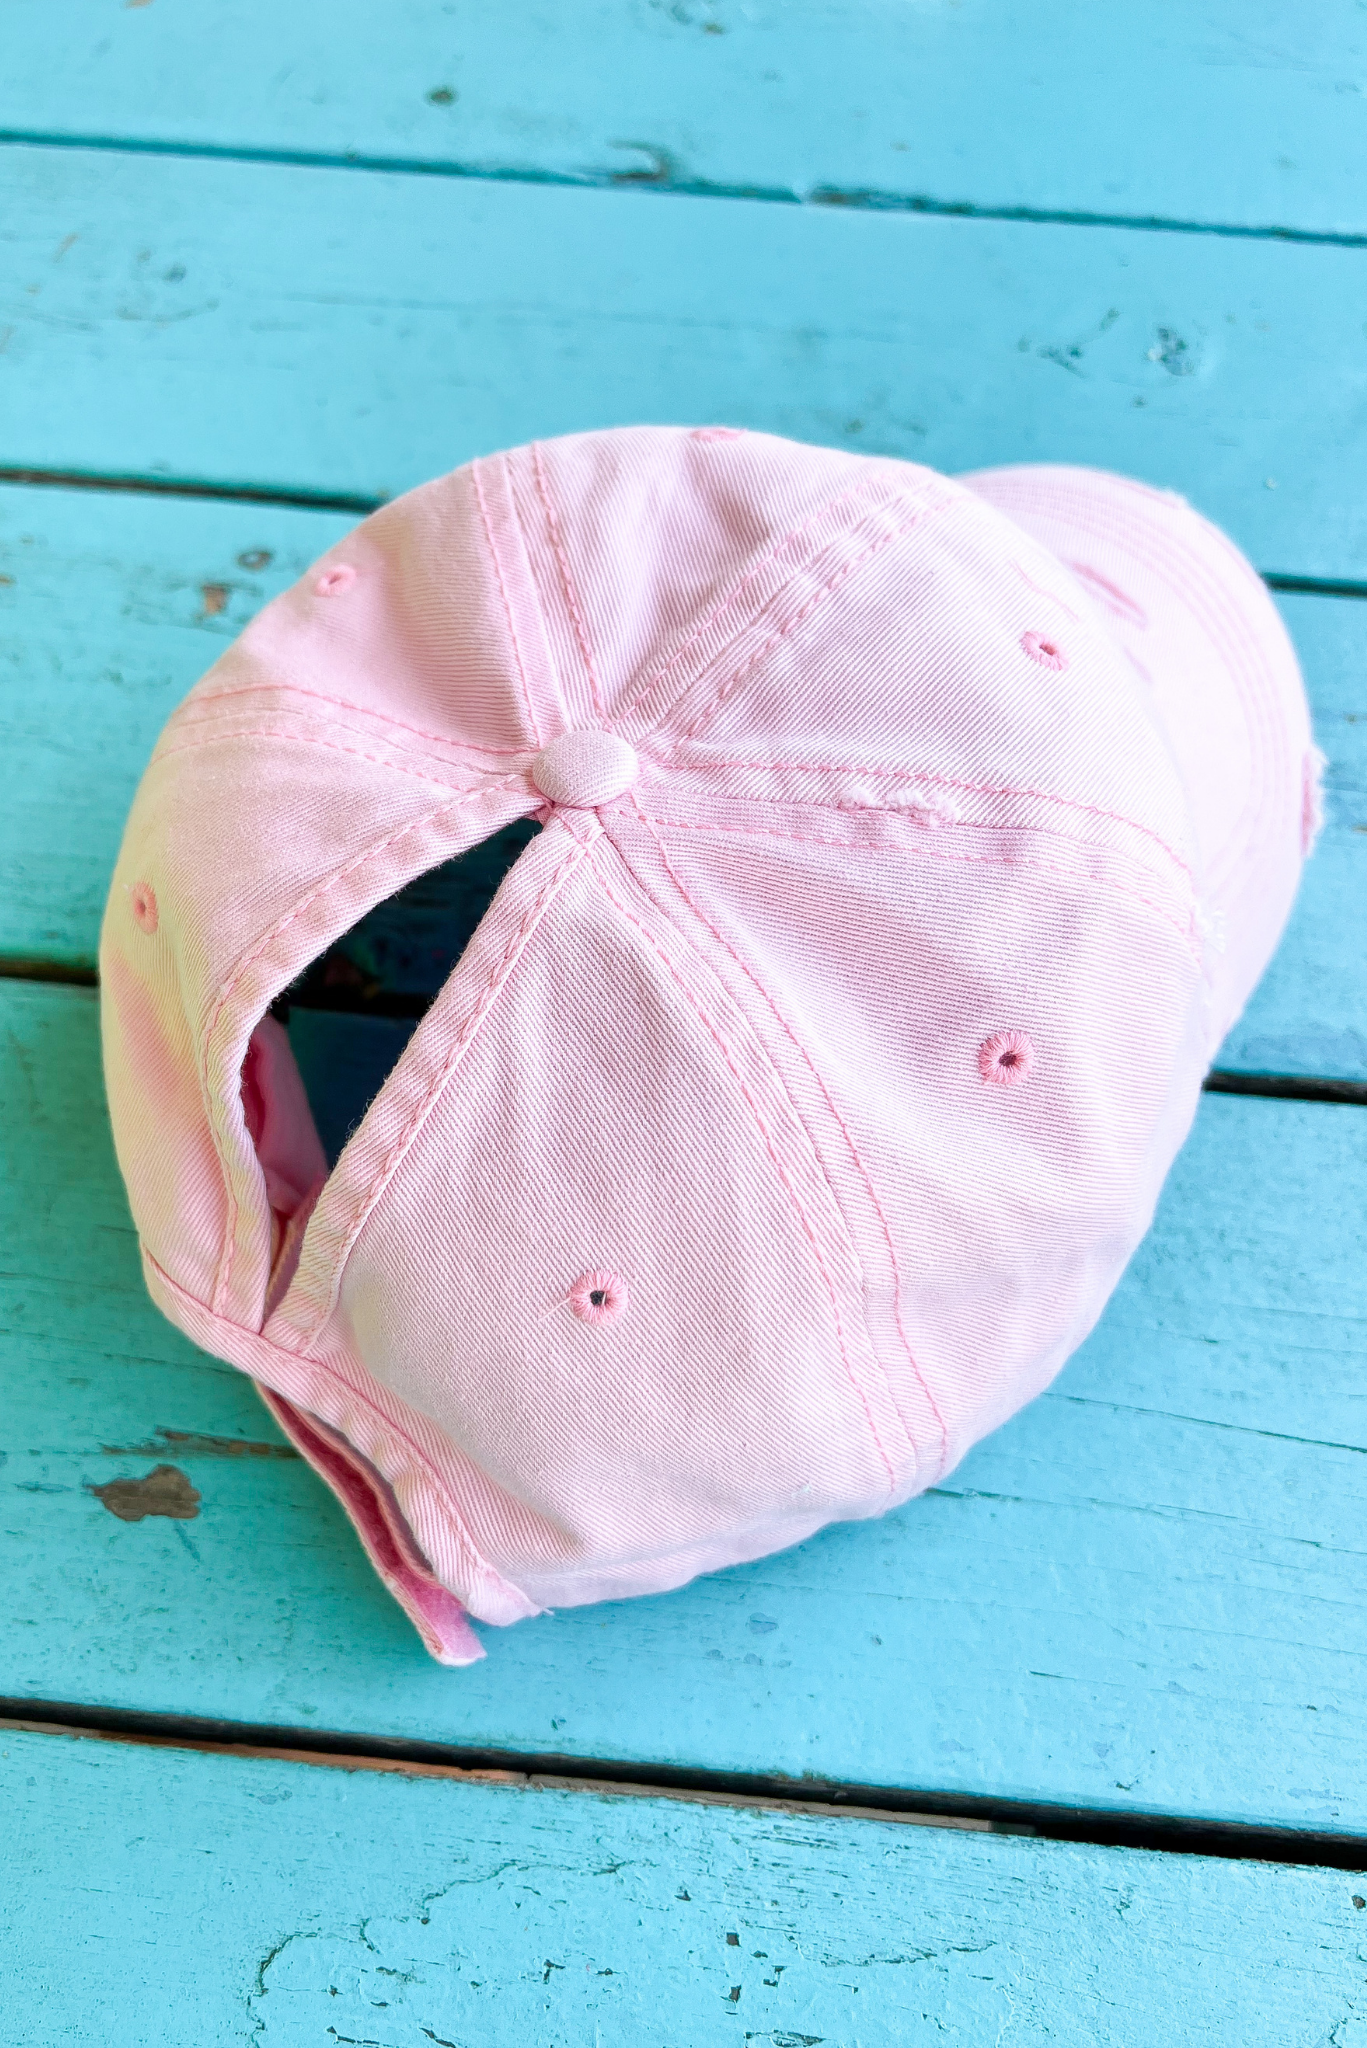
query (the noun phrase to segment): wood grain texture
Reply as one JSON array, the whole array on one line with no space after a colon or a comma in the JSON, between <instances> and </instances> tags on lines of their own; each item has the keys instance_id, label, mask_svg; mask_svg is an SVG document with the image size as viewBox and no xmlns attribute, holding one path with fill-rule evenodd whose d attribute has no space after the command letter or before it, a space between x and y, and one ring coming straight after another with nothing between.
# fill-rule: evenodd
<instances>
[{"instance_id":1,"label":"wood grain texture","mask_svg":"<svg viewBox=\"0 0 1367 2048\"><path fill-rule=\"evenodd\" d=\"M435 1667L372 1574L340 1512L302 1461L266 1452L280 1442L244 1379L194 1351L147 1302L105 1128L90 993L12 984L1 988L0 1330L0 1568L7 1591L0 1694L565 1754L1367 1833L1367 1617L1360 1540L1367 1500L1367 1156L1361 1110L1207 1097L1147 1239L1096 1333L1047 1395L973 1453L942 1487L878 1523L832 1529L797 1550L656 1598L563 1613L486 1635L487 1662L455 1673ZM145 1480L159 1464L179 1469L202 1498L194 1518L117 1519L89 1489L116 1479Z\"/></svg>"},{"instance_id":2,"label":"wood grain texture","mask_svg":"<svg viewBox=\"0 0 1367 2048\"><path fill-rule=\"evenodd\" d=\"M947 470L1029 458L1092 462L1177 488L1228 528L1265 571L1360 579L1367 548L1365 496L1367 263L1357 249L678 198L663 202L616 193L85 151L12 148L1 152L0 441L12 466L388 494L481 451L544 434L629 421L727 420L824 442L915 457Z\"/></svg>"},{"instance_id":3,"label":"wood grain texture","mask_svg":"<svg viewBox=\"0 0 1367 2048\"><path fill-rule=\"evenodd\" d=\"M1295 11L1273 0L1156 0L1142 8L1047 0L1024 11L1005 0L920 0L582 0L566 9L538 0L393 0L381 10L357 0L201 0L195 5L111 8L104 0L8 0L0 126L17 130L379 158L503 174L700 184L804 196L820 192L1336 232L1367 230L1363 180L1367 32L1353 0L1324 0Z\"/></svg>"},{"instance_id":4,"label":"wood grain texture","mask_svg":"<svg viewBox=\"0 0 1367 2048\"><path fill-rule=\"evenodd\" d=\"M1282 595L1278 602L1302 662L1318 744L1329 759L1324 781L1325 825L1309 865L1283 941L1247 1008L1219 1051L1219 1066L1246 1071L1367 1079L1367 870L1367 603L1354 599Z\"/></svg>"},{"instance_id":5,"label":"wood grain texture","mask_svg":"<svg viewBox=\"0 0 1367 2048\"><path fill-rule=\"evenodd\" d=\"M0 487L0 745L9 773L6 805L0 808L0 957L92 971L105 891L132 793L161 725L172 707L259 607L337 539L349 521L335 514L101 493ZM1256 1071L1367 1078L1367 949L1361 943L1361 902L1367 893L1367 603L1293 595L1279 601L1301 653L1321 745L1329 756L1327 828L1278 959L1221 1055L1221 1064Z\"/></svg>"},{"instance_id":6,"label":"wood grain texture","mask_svg":"<svg viewBox=\"0 0 1367 2048\"><path fill-rule=\"evenodd\" d=\"M9 1838L25 1845L0 1878L6 1932L6 2026L28 2048L95 2040L111 2048L157 2048L180 2035L169 2015L193 2012L195 2048L428 2048L534 2041L544 2048L682 2048L731 2039L781 2048L893 2048L1010 2042L1024 2048L1196 2048L1215 2041L1363 2048L1367 2031L1360 1879L1342 1872L1098 1849L891 1824L512 1786L475 1785L0 1731L0 1804Z\"/></svg>"},{"instance_id":7,"label":"wood grain texture","mask_svg":"<svg viewBox=\"0 0 1367 2048\"><path fill-rule=\"evenodd\" d=\"M93 971L108 881L136 784L166 716L263 603L294 580L354 522L344 515L92 492L0 488L0 749L8 769L5 804L0 808L0 956Z\"/></svg>"}]
</instances>

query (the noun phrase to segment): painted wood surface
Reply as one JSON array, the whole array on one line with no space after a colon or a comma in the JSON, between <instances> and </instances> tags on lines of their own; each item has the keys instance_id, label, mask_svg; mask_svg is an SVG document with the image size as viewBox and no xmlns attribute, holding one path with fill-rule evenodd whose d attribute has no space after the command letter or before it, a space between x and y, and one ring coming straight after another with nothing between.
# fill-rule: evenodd
<instances>
[{"instance_id":1,"label":"painted wood surface","mask_svg":"<svg viewBox=\"0 0 1367 2048\"><path fill-rule=\"evenodd\" d=\"M7 2028L27 2048L96 2040L105 2048L161 2048L192 2012L195 2048L428 2048L534 2041L542 2048L683 2048L730 2039L793 2048L1015 2043L1024 2048L1196 2048L1218 2040L1290 2048L1363 2048L1367 2030L1361 1879L1349 1873L1098 1849L913 1826L537 1788L472 1784L0 1731L0 1808L10 1842L24 1844L0 1877Z\"/></svg>"},{"instance_id":2,"label":"painted wood surface","mask_svg":"<svg viewBox=\"0 0 1367 2048\"><path fill-rule=\"evenodd\" d=\"M0 958L93 972L105 895L133 792L166 716L263 604L289 584L355 522L351 516L277 507L0 486L0 750L7 767L6 801L0 808Z\"/></svg>"},{"instance_id":3,"label":"painted wood surface","mask_svg":"<svg viewBox=\"0 0 1367 2048\"><path fill-rule=\"evenodd\" d=\"M1362 580L1367 559L1367 405L1367 263L1358 249L688 198L634 199L620 193L74 150L0 150L4 277L0 285L0 442L9 465L349 493L390 494L482 450L560 431L637 420L720 420L925 460L945 470L1027 458L1089 461L1179 489L1229 529L1264 571Z\"/></svg>"},{"instance_id":4,"label":"painted wood surface","mask_svg":"<svg viewBox=\"0 0 1367 2048\"><path fill-rule=\"evenodd\" d=\"M194 1351L149 1305L106 1133L90 991L0 986L0 1123L9 1135L0 1164L0 1506L0 1574L6 1587L0 1695L619 1759L1367 1833L1367 1605L1360 1554L1367 1485L1367 1156L1360 1109L1207 1097L1147 1239L1097 1331L1050 1393L983 1445L938 1489L881 1522L831 1530L797 1550L657 1598L562 1613L485 1635L487 1661L459 1672L432 1665L319 1481L278 1440L247 1381ZM91 1488L147 1481L163 1465L185 1476L144 1487L163 1510L132 1521Z\"/></svg>"},{"instance_id":5,"label":"painted wood surface","mask_svg":"<svg viewBox=\"0 0 1367 2048\"><path fill-rule=\"evenodd\" d=\"M136 780L170 709L259 607L335 540L350 522L341 514L101 493L0 487L0 747L8 768L8 796L0 815L0 958L92 971L107 880ZM1277 961L1221 1055L1221 1064L1257 1071L1367 1078L1367 947L1362 944L1361 904L1367 895L1367 602L1290 595L1279 601L1304 663L1320 742L1330 759L1326 830Z\"/></svg>"},{"instance_id":6,"label":"painted wood surface","mask_svg":"<svg viewBox=\"0 0 1367 2048\"><path fill-rule=\"evenodd\" d=\"M1329 762L1325 777L1325 825L1282 944L1246 1010L1219 1051L1220 1066L1254 1072L1332 1075L1367 1080L1367 753L1367 601L1283 595L1278 601L1302 661L1317 739Z\"/></svg>"},{"instance_id":7,"label":"painted wood surface","mask_svg":"<svg viewBox=\"0 0 1367 2048\"><path fill-rule=\"evenodd\" d=\"M539 0L392 0L380 10L362 0L224 0L112 6L105 0L7 0L0 126L13 131L369 158L483 172L893 199L1357 233L1366 230L1367 26L1354 0L1322 0L1296 10L1277 0L1155 0L1143 7L1046 0L1027 8L986 0L580 0L568 9Z\"/></svg>"},{"instance_id":8,"label":"painted wood surface","mask_svg":"<svg viewBox=\"0 0 1367 2048\"><path fill-rule=\"evenodd\" d=\"M0 128L134 144L128 149L0 148L0 462L25 467L374 499L499 443L621 419L723 419L955 467L1030 457L1089 460L1182 488L1273 572L1367 583L1364 253L1262 238L934 217L944 206L1363 237L1366 16L1339 0L1294 27L1273 0L1102 12L1055 0L1017 19L1000 0L914 6L701 0L332 5L10 0ZM321 1729L1367 1833L1363 1583L1367 1154L1358 1110L1208 1099L1146 1243L1098 1332L1050 1394L902 1513L671 1595L490 1632L482 1668L438 1671L375 1582L339 1512L232 1371L194 1352L146 1303L104 1120L89 992L0 986L0 1564L8 1594L0 1693ZM661 1803L422 1781L0 1734L11 1842L6 2020L24 2041L162 2042L177 2002L194 2009L196 2042L707 2041L726 2024L761 2042L1265 2040L1367 2048L1363 1921L1346 1877ZM10 771L0 835L0 952L47 968L84 967L130 783L165 710L256 606L347 524L335 512L32 491L0 492L1 730ZM1223 1057L1256 1070L1367 1075L1360 877L1367 848L1361 603L1288 599L1331 759L1331 825L1282 956ZM836 200L824 206L551 189L536 179Z\"/></svg>"}]
</instances>

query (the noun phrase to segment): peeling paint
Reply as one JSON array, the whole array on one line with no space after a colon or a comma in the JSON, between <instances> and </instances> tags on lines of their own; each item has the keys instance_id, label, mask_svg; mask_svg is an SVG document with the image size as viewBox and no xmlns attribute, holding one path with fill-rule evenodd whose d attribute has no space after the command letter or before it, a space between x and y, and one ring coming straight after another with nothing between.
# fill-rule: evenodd
<instances>
[{"instance_id":1,"label":"peeling paint","mask_svg":"<svg viewBox=\"0 0 1367 2048\"><path fill-rule=\"evenodd\" d=\"M160 1464L141 1479L119 1479L100 1485L88 1484L87 1488L112 1515L125 1522L136 1522L148 1517L164 1517L179 1521L195 1518L199 1512L201 1496L183 1472L170 1464Z\"/></svg>"},{"instance_id":2,"label":"peeling paint","mask_svg":"<svg viewBox=\"0 0 1367 2048\"><path fill-rule=\"evenodd\" d=\"M158 1425L149 1439L140 1443L121 1445L100 1445L104 1455L125 1457L160 1456L170 1451L179 1457L213 1457L231 1459L299 1459L300 1454L291 1444L254 1440L177 1430Z\"/></svg>"}]
</instances>

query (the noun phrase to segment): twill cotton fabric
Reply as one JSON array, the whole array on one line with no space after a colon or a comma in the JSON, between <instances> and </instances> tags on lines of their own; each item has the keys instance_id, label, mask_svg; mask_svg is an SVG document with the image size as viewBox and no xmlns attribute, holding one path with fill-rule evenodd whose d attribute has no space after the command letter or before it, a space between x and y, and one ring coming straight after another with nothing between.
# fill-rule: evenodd
<instances>
[{"instance_id":1,"label":"twill cotton fabric","mask_svg":"<svg viewBox=\"0 0 1367 2048\"><path fill-rule=\"evenodd\" d=\"M1046 1385L1094 1323L1149 1220L1212 1056L1277 942L1312 834L1315 762L1296 662L1264 588L1228 541L1171 495L1091 472L1035 466L963 479L724 429L632 429L580 436L480 460L383 508L264 611L171 718L135 800L111 893L101 950L107 1088L153 1296L196 1341L255 1376L284 1427L342 1498L379 1570L438 1657L458 1664L482 1653L466 1617L506 1624L545 1608L664 1589L906 1500ZM529 815L541 823L329 1176L273 1000L366 912L423 873Z\"/></svg>"}]
</instances>

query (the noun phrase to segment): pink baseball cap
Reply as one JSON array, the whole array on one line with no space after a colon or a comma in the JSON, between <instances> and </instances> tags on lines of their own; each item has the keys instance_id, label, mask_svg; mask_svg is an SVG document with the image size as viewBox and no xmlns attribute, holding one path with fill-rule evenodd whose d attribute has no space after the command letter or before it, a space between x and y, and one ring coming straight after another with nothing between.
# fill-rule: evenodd
<instances>
[{"instance_id":1,"label":"pink baseball cap","mask_svg":"<svg viewBox=\"0 0 1367 2048\"><path fill-rule=\"evenodd\" d=\"M1176 496L1081 468L1025 466L965 478L726 429L589 433L479 460L384 507L264 610L171 717L134 800L100 946L105 1062L115 1136L155 1301L195 1342L253 1375L284 1429L340 1496L381 1575L444 1662L482 1654L470 1623L667 1588L907 1500L1046 1385L1093 1325L1147 1224L1211 1058L1275 946L1314 830L1316 762L1296 659L1263 584L1231 544ZM521 818L540 822L331 1172L276 999L376 904Z\"/></svg>"}]
</instances>

